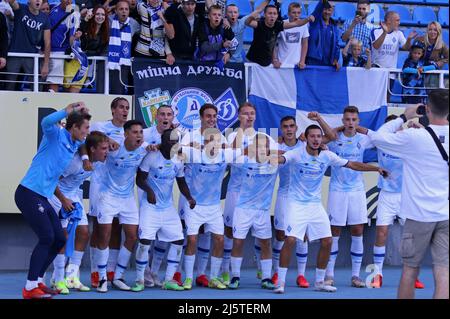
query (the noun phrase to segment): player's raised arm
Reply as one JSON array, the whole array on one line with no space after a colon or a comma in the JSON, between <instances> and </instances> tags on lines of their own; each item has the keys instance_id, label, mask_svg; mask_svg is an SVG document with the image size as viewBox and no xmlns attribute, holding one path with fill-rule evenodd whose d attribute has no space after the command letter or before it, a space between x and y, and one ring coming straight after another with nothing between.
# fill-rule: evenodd
<instances>
[{"instance_id":1,"label":"player's raised arm","mask_svg":"<svg viewBox=\"0 0 450 319\"><path fill-rule=\"evenodd\" d=\"M359 162L349 161L348 162L344 167L349 168L356 171L375 171L379 173L381 175L386 178L389 174L389 172L383 168L372 165Z\"/></svg>"}]
</instances>

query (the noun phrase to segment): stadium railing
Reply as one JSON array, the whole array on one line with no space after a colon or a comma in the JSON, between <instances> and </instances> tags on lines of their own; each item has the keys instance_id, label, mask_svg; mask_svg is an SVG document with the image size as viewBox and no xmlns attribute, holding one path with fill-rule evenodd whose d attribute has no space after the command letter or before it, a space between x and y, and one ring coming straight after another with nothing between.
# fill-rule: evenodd
<instances>
[{"instance_id":1,"label":"stadium railing","mask_svg":"<svg viewBox=\"0 0 450 319\"><path fill-rule=\"evenodd\" d=\"M22 73L2 72L3 75L14 75L32 77L33 79L32 81L28 81L20 80L12 81L4 79L1 81L7 83L7 82L22 83L28 83L33 85L33 92L39 92L39 84L50 84L46 82L39 81L40 69L39 59L43 59L44 55L43 54L21 53L13 52L9 52L7 57L33 58L33 74ZM85 82L83 86L87 86L91 84L95 81L97 64L97 61L105 61L104 66L105 77L104 82L104 91L107 95L109 91L109 70L107 66L107 56L89 56L88 59L90 61L94 61L93 65L94 67L93 78L89 82ZM50 54L50 59L73 59L72 55L56 55Z\"/></svg>"}]
</instances>

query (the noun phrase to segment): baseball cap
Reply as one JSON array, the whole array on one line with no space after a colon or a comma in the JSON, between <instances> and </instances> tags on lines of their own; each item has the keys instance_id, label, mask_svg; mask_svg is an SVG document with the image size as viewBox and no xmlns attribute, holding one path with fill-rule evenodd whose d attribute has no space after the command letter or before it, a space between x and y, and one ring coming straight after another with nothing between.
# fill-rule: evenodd
<instances>
[{"instance_id":1,"label":"baseball cap","mask_svg":"<svg viewBox=\"0 0 450 319\"><path fill-rule=\"evenodd\" d=\"M423 49L421 50L425 50L425 44L422 42L418 40L416 40L416 42L415 40L411 46L411 49L418 48Z\"/></svg>"},{"instance_id":2,"label":"baseball cap","mask_svg":"<svg viewBox=\"0 0 450 319\"><path fill-rule=\"evenodd\" d=\"M182 3L187 3L191 2L196 3L196 0L182 0Z\"/></svg>"}]
</instances>

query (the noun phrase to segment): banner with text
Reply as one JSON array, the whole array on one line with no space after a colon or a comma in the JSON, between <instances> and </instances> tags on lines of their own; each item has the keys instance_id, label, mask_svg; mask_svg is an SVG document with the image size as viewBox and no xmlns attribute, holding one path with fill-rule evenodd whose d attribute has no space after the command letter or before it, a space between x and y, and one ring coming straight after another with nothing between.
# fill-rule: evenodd
<instances>
[{"instance_id":1,"label":"banner with text","mask_svg":"<svg viewBox=\"0 0 450 319\"><path fill-rule=\"evenodd\" d=\"M155 125L157 109L162 105L170 105L174 111L175 117L174 124L180 124L181 130L191 130L200 127L199 109L204 103L213 103L218 109L218 128L223 132L237 121L237 113L239 105L245 101L245 68L243 64L228 63L223 69L210 64L183 61L170 66L163 62L146 59L134 58L133 67L135 91L135 118L143 121L147 127Z\"/></svg>"}]
</instances>

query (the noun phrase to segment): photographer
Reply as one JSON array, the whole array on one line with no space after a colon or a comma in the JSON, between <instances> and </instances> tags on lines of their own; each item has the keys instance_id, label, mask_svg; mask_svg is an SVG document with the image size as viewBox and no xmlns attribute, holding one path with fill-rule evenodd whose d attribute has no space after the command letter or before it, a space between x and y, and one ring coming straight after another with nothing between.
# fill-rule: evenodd
<instances>
[{"instance_id":1,"label":"photographer","mask_svg":"<svg viewBox=\"0 0 450 319\"><path fill-rule=\"evenodd\" d=\"M448 157L449 147L448 96L449 92L445 89L439 89L431 92L428 97L428 103L424 109L431 125L425 129L409 129L395 133L407 120L418 117L421 112L418 105L406 109L404 113L399 118L384 124L377 132L369 131L368 135L375 146L403 160L403 171L401 203L401 211L406 219L400 249L403 262L403 270L398 292L398 298L414 299L414 285L419 273L421 264L425 256L426 251L430 246L433 263L433 272L435 287L433 298L440 299L449 299L449 210Z\"/></svg>"},{"instance_id":2,"label":"photographer","mask_svg":"<svg viewBox=\"0 0 450 319\"><path fill-rule=\"evenodd\" d=\"M355 38L362 42L362 56L367 58L366 53L367 48L370 50L371 43L370 38L371 32L376 26L366 21L367 17L370 13L370 5L369 0L359 0L357 6L357 10L354 19L346 21L343 28L344 33L342 34L341 38L344 42L348 43L351 38Z\"/></svg>"}]
</instances>

